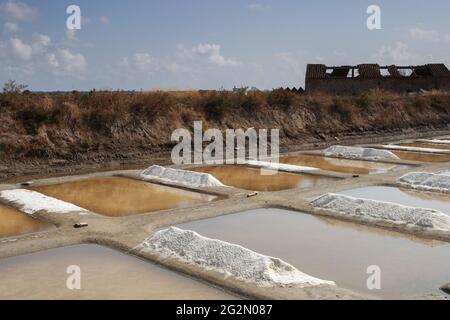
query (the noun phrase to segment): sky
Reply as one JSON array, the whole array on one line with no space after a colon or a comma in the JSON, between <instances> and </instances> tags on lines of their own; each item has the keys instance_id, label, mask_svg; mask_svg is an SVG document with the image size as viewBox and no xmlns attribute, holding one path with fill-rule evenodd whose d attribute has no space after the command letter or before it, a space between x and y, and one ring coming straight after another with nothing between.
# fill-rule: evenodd
<instances>
[{"instance_id":1,"label":"sky","mask_svg":"<svg viewBox=\"0 0 450 320\"><path fill-rule=\"evenodd\" d=\"M446 0L332 0L326 1L276 0L272 1L220 0L71 0L0 0L0 84L12 79L29 85L32 90L44 91L65 90L116 89L136 90L159 89L169 90L214 89L248 86L263 89L304 85L305 68L308 63L321 63L329 65L344 65L364 63L395 64L407 65L440 62L450 65L450 1ZM66 13L68 5L77 5L81 10L81 30L68 30L66 22L70 15ZM367 8L371 5L378 5L381 11L381 29L371 30L367 29Z\"/></svg>"}]
</instances>

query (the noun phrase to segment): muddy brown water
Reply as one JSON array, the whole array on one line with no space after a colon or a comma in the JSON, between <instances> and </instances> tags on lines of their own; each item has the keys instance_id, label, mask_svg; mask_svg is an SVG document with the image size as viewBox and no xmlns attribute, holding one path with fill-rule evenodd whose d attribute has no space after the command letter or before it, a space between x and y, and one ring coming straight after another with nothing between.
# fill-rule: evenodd
<instances>
[{"instance_id":1,"label":"muddy brown water","mask_svg":"<svg viewBox=\"0 0 450 320\"><path fill-rule=\"evenodd\" d=\"M64 201L69 202L93 212L112 217L125 216L147 212L162 210L166 209L187 207L204 202L215 200L217 197L205 194L193 192L175 188L167 187L126 178L113 177L111 178L104 178L92 179L46 186L32 187L27 188Z\"/></svg>"},{"instance_id":2,"label":"muddy brown water","mask_svg":"<svg viewBox=\"0 0 450 320\"><path fill-rule=\"evenodd\" d=\"M340 194L355 197L395 203L401 204L407 206L429 208L437 210L449 215L450 215L450 195L429 192L425 192L401 188L381 186L371 186L343 191L337 193Z\"/></svg>"},{"instance_id":3,"label":"muddy brown water","mask_svg":"<svg viewBox=\"0 0 450 320\"><path fill-rule=\"evenodd\" d=\"M402 160L414 161L425 162L446 162L450 161L450 155L442 154L425 153L415 152L403 151L389 150L392 152L396 155Z\"/></svg>"},{"instance_id":4,"label":"muddy brown water","mask_svg":"<svg viewBox=\"0 0 450 320\"><path fill-rule=\"evenodd\" d=\"M0 204L0 238L15 236L42 231L50 229L55 227L53 225L33 218L15 209L5 205Z\"/></svg>"},{"instance_id":5,"label":"muddy brown water","mask_svg":"<svg viewBox=\"0 0 450 320\"><path fill-rule=\"evenodd\" d=\"M280 258L308 274L323 279L335 281L338 285L361 292L385 298L405 298L418 297L427 294L442 294L438 288L450 280L450 244L410 237L402 234L341 221L321 218L293 211L268 208L270 209L260 209L179 225L180 228L196 231L204 236L238 244L260 253ZM381 290L369 290L366 285L368 277L367 268L375 264L381 268Z\"/></svg>"},{"instance_id":6,"label":"muddy brown water","mask_svg":"<svg viewBox=\"0 0 450 320\"><path fill-rule=\"evenodd\" d=\"M194 171L207 173L211 174L226 185L248 190L263 191L276 191L297 188L303 188L319 186L329 183L331 181L336 181L336 179L332 178L309 174L294 174L282 172L278 172L273 175L261 175L261 170L259 169L242 166L232 165L226 165L222 166L210 166L191 169Z\"/></svg>"},{"instance_id":7,"label":"muddy brown water","mask_svg":"<svg viewBox=\"0 0 450 320\"><path fill-rule=\"evenodd\" d=\"M298 156L293 156L283 157L279 159L280 163L303 166L315 167L323 170L355 174L372 174L385 173L389 171L406 169L408 166L387 163L367 161L340 159L328 157L312 155L300 155Z\"/></svg>"},{"instance_id":8,"label":"muddy brown water","mask_svg":"<svg viewBox=\"0 0 450 320\"><path fill-rule=\"evenodd\" d=\"M0 260L0 299L23 299L27 300L44 299L60 299L64 300L81 299L120 299L193 299L197 300L216 299L236 299L234 296L214 287L139 259L108 248L95 245L79 245L70 247L60 248L27 255ZM69 290L66 285L67 280L70 275L66 273L68 266L80 266L81 276L81 290Z\"/></svg>"},{"instance_id":9,"label":"muddy brown water","mask_svg":"<svg viewBox=\"0 0 450 320\"><path fill-rule=\"evenodd\" d=\"M403 146L411 147L422 148L440 149L443 150L450 150L450 145L441 144L423 143L400 143L396 145Z\"/></svg>"}]
</instances>

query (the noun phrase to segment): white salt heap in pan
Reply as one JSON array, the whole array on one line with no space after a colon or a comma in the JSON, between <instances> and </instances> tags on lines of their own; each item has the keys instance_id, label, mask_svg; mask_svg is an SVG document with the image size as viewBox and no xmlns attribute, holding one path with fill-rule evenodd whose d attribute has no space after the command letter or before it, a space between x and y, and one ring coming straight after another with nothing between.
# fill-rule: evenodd
<instances>
[{"instance_id":1,"label":"white salt heap in pan","mask_svg":"<svg viewBox=\"0 0 450 320\"><path fill-rule=\"evenodd\" d=\"M174 227L156 232L152 237L147 239L137 248L144 252L158 253L162 258L174 258L189 264L198 266L205 270L212 270L221 273L226 277L233 276L240 280L265 287L284 286L306 287L320 285L334 285L334 282L326 281L312 277L300 271L294 267L279 259L259 254L241 246L218 240L206 238L193 231L184 230Z\"/></svg>"},{"instance_id":2,"label":"white salt heap in pan","mask_svg":"<svg viewBox=\"0 0 450 320\"><path fill-rule=\"evenodd\" d=\"M421 140L416 140L419 142L435 144L445 144L443 145L449 144L450 146L450 140L446 139L438 140L440 139L419 139Z\"/></svg>"},{"instance_id":3,"label":"white salt heap in pan","mask_svg":"<svg viewBox=\"0 0 450 320\"><path fill-rule=\"evenodd\" d=\"M410 146L390 145L384 145L383 148L387 149L403 151L417 152L428 153L446 153L446 154L450 153L450 151L449 150L433 148L417 147Z\"/></svg>"},{"instance_id":4,"label":"white salt heap in pan","mask_svg":"<svg viewBox=\"0 0 450 320\"><path fill-rule=\"evenodd\" d=\"M166 168L157 165L153 165L147 169L142 172L141 175L144 179L151 179L158 180L162 182L173 184L177 184L192 187L212 187L225 186L220 181L210 174L178 169Z\"/></svg>"},{"instance_id":5,"label":"white salt heap in pan","mask_svg":"<svg viewBox=\"0 0 450 320\"><path fill-rule=\"evenodd\" d=\"M362 218L368 221L374 220L394 223L398 225L407 225L420 227L435 230L439 230L450 231L450 216L433 209L414 207L410 207L388 202L384 202L366 199L357 198L336 194L328 193L317 198L311 202L312 207L333 211L345 215Z\"/></svg>"},{"instance_id":6,"label":"white salt heap in pan","mask_svg":"<svg viewBox=\"0 0 450 320\"><path fill-rule=\"evenodd\" d=\"M446 170L437 173L413 172L406 174L398 179L400 183L409 187L424 190L431 191L446 192L450 192L450 171Z\"/></svg>"},{"instance_id":7,"label":"white salt heap in pan","mask_svg":"<svg viewBox=\"0 0 450 320\"><path fill-rule=\"evenodd\" d=\"M15 203L19 208L22 211L29 214L33 214L40 211L45 211L51 213L70 213L75 212L83 214L88 211L73 204L69 203L50 197L44 195L40 193L34 191L23 189L14 189L12 190L7 190L0 192L0 198L1 198L9 202Z\"/></svg>"},{"instance_id":8,"label":"white salt heap in pan","mask_svg":"<svg viewBox=\"0 0 450 320\"><path fill-rule=\"evenodd\" d=\"M389 160L400 160L397 156L391 152L387 150L383 150L370 148L357 147L341 146L336 145L328 148L324 151L325 156L333 156L345 158L359 159L374 160L380 160L384 159Z\"/></svg>"},{"instance_id":9,"label":"white salt heap in pan","mask_svg":"<svg viewBox=\"0 0 450 320\"><path fill-rule=\"evenodd\" d=\"M315 171L319 169L314 167L303 166L293 165L276 162L263 161L255 160L249 160L245 162L247 164L254 167L258 167L263 169L276 171L279 170L288 172L301 173L308 171Z\"/></svg>"}]
</instances>

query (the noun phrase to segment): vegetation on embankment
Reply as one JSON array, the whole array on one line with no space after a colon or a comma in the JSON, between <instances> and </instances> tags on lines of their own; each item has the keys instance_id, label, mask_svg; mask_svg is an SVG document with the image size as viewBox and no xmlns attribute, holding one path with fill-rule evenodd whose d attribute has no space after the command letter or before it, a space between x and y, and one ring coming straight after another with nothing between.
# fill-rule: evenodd
<instances>
[{"instance_id":1,"label":"vegetation on embankment","mask_svg":"<svg viewBox=\"0 0 450 320\"><path fill-rule=\"evenodd\" d=\"M133 153L147 153L171 147L170 137L173 130L181 127L192 128L194 120L202 120L204 129L213 128L279 128L281 144L309 142L330 138L351 132L385 131L423 127L447 128L450 121L450 93L441 92L401 95L388 92L374 91L358 96L297 95L283 90L275 90L270 92L259 92L241 93L208 91L204 92L128 92L52 93L12 92L0 94L0 157L2 165L12 160L27 161L34 159L57 159L61 161L80 162L92 155L102 154L109 159L120 159Z\"/></svg>"}]
</instances>

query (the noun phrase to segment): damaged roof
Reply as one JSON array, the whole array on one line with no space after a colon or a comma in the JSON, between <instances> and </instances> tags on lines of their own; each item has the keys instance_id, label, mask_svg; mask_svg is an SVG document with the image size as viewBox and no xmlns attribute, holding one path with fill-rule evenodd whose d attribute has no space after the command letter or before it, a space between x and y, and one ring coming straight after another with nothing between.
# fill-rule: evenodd
<instances>
[{"instance_id":1,"label":"damaged roof","mask_svg":"<svg viewBox=\"0 0 450 320\"><path fill-rule=\"evenodd\" d=\"M447 78L450 77L450 70L443 64L429 64L417 66L400 66L392 65L383 67L377 64L360 64L356 66L339 66L329 67L323 64L307 64L306 79L313 79L338 78L356 77L361 78L379 78L384 77L381 72L381 69L387 70L389 74L387 77L392 77L396 78L407 77L399 70L410 70L411 72L410 77L443 77Z\"/></svg>"}]
</instances>

